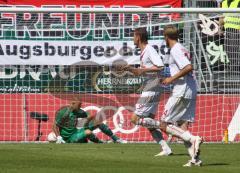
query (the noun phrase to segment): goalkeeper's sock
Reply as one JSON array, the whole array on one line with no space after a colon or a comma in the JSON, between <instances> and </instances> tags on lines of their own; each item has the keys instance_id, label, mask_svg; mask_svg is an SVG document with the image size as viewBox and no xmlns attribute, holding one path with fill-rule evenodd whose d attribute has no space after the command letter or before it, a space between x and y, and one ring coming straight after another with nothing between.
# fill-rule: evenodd
<instances>
[{"instance_id":1,"label":"goalkeeper's sock","mask_svg":"<svg viewBox=\"0 0 240 173\"><path fill-rule=\"evenodd\" d=\"M187 142L189 141L192 142L196 139L194 137L196 136L191 135L189 131L185 131L178 127L174 125L167 125L166 130L166 132L182 139Z\"/></svg>"},{"instance_id":2,"label":"goalkeeper's sock","mask_svg":"<svg viewBox=\"0 0 240 173\"><path fill-rule=\"evenodd\" d=\"M88 135L88 139L93 142L96 143L104 143L100 140L92 133L93 134Z\"/></svg>"},{"instance_id":3,"label":"goalkeeper's sock","mask_svg":"<svg viewBox=\"0 0 240 173\"><path fill-rule=\"evenodd\" d=\"M114 135L112 131L107 125L102 123L103 124L100 124L98 128L105 134L110 137L111 137L113 141L117 141L119 138L115 135Z\"/></svg>"},{"instance_id":4,"label":"goalkeeper's sock","mask_svg":"<svg viewBox=\"0 0 240 173\"><path fill-rule=\"evenodd\" d=\"M151 118L142 118L138 119L136 124L139 125L143 126L147 128L157 128L158 129L160 125L160 122L155 120Z\"/></svg>"},{"instance_id":5,"label":"goalkeeper's sock","mask_svg":"<svg viewBox=\"0 0 240 173\"><path fill-rule=\"evenodd\" d=\"M111 137L114 142L115 142L120 139L115 135L112 135Z\"/></svg>"}]
</instances>

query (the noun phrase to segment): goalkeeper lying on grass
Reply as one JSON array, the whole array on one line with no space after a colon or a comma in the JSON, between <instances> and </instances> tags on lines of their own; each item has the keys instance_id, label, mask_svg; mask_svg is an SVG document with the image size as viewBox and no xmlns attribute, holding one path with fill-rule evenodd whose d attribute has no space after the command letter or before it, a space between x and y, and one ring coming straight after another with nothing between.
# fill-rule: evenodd
<instances>
[{"instance_id":1,"label":"goalkeeper lying on grass","mask_svg":"<svg viewBox=\"0 0 240 173\"><path fill-rule=\"evenodd\" d=\"M81 102L77 101L72 101L70 105L64 107L57 111L56 115L55 122L53 125L53 131L56 136L56 143L87 143L88 139L93 142L96 143L102 143L102 141L97 138L92 132L94 129L98 128L105 134L112 138L113 141L117 143L122 143L123 141L116 136L115 136L111 130L108 126L102 123L96 122L94 116L89 116L88 113L81 109ZM83 128L78 129L76 126L78 121L78 118L86 118L87 120Z\"/></svg>"}]
</instances>

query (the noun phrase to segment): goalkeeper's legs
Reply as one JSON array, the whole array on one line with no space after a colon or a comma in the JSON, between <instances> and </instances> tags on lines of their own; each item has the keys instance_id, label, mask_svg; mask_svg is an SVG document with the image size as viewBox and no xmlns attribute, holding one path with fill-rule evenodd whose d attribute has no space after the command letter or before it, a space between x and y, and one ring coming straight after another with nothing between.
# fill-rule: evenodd
<instances>
[{"instance_id":1,"label":"goalkeeper's legs","mask_svg":"<svg viewBox=\"0 0 240 173\"><path fill-rule=\"evenodd\" d=\"M105 134L111 138L114 142L118 142L120 139L115 135L114 135L112 131L106 124L103 123L99 125L98 124L98 128Z\"/></svg>"},{"instance_id":2,"label":"goalkeeper's legs","mask_svg":"<svg viewBox=\"0 0 240 173\"><path fill-rule=\"evenodd\" d=\"M104 143L96 137L92 132L91 130L85 130L86 137L91 141L95 143Z\"/></svg>"},{"instance_id":3,"label":"goalkeeper's legs","mask_svg":"<svg viewBox=\"0 0 240 173\"><path fill-rule=\"evenodd\" d=\"M92 138L92 141L97 143L101 140L99 140L95 137L94 136L96 135L92 135L92 131L90 130L85 130L84 128L80 128L82 129L78 129L69 139L68 142L71 143L86 143L89 141L87 140L89 137L90 141Z\"/></svg>"},{"instance_id":4,"label":"goalkeeper's legs","mask_svg":"<svg viewBox=\"0 0 240 173\"><path fill-rule=\"evenodd\" d=\"M125 143L127 142L119 138L114 134L113 133L112 131L106 124L102 123L90 122L87 128L91 130L91 131L96 129L99 128L102 132L108 136L116 143Z\"/></svg>"}]
</instances>

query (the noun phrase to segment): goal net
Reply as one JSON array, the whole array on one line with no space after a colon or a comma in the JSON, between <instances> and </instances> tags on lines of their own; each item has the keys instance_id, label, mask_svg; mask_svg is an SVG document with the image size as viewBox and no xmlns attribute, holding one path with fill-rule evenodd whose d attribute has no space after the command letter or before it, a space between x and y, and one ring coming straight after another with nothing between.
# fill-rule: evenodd
<instances>
[{"instance_id":1,"label":"goal net","mask_svg":"<svg viewBox=\"0 0 240 173\"><path fill-rule=\"evenodd\" d=\"M196 121L192 124L190 129L193 133L204 137L207 142L221 142L225 139L227 128L229 141L239 141L240 125L240 74L240 29L227 29L221 26L220 21L233 18L236 25L240 26L239 19L240 11L224 13L215 9L214 13L205 9L184 9L175 12L171 8L127 9L118 8L108 9L93 9L83 8L78 10L70 6L62 9L50 8L40 8L36 9L21 7L16 8L10 7L0 7L0 14L0 125L0 141L22 141L26 142L37 141L46 141L46 137L52 130L52 125L55 119L55 113L60 107L65 106L75 99L82 101L82 108L90 113L95 115L110 127L117 136L130 142L154 142L147 129L131 124L130 118L139 95L144 80L144 76L135 76L129 73L118 70L119 64L127 64L138 67L140 63L140 51L133 43L133 32L135 28L146 27L149 34L149 43L155 49L166 64L162 75L169 76L169 70L167 60L170 51L163 38L163 27L170 24L177 26L180 34L180 41L190 52L197 82L198 90L196 113ZM171 92L171 86L162 86L164 90L161 96L156 118L160 119L163 112L163 108ZM111 140L98 130L94 131L101 140ZM81 126L81 119L78 124Z\"/></svg>"}]
</instances>

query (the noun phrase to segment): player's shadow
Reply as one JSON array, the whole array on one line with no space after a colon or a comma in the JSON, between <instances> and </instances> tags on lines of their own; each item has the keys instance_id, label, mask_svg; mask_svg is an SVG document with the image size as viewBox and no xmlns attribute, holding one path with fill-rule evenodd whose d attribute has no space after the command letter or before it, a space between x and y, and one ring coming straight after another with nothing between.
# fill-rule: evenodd
<instances>
[{"instance_id":1,"label":"player's shadow","mask_svg":"<svg viewBox=\"0 0 240 173\"><path fill-rule=\"evenodd\" d=\"M231 164L228 163L215 163L205 164L204 162L203 166L226 166Z\"/></svg>"},{"instance_id":2,"label":"player's shadow","mask_svg":"<svg viewBox=\"0 0 240 173\"><path fill-rule=\"evenodd\" d=\"M173 153L173 156L190 156L186 153Z\"/></svg>"}]
</instances>

